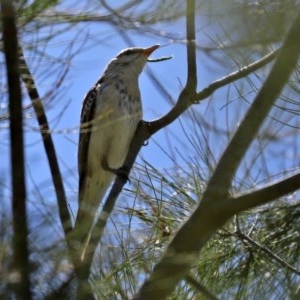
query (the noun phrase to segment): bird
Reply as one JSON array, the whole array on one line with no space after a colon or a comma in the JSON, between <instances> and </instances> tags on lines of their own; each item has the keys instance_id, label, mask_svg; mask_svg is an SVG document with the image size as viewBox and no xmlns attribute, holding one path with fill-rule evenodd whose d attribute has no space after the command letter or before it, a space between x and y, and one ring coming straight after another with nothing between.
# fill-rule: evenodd
<instances>
[{"instance_id":1,"label":"bird","mask_svg":"<svg viewBox=\"0 0 300 300\"><path fill-rule=\"evenodd\" d=\"M115 171L122 167L138 124L142 119L142 106L141 97L138 80L143 69L147 62L148 57L160 46L158 44L147 48L134 47L125 49L109 62L103 74L86 95L83 101L80 119L80 128L78 150L78 170L79 178L78 211L75 223L75 229L78 233L77 238L79 242L87 247L89 236L94 224L97 211L104 196L116 175Z\"/></svg>"}]
</instances>

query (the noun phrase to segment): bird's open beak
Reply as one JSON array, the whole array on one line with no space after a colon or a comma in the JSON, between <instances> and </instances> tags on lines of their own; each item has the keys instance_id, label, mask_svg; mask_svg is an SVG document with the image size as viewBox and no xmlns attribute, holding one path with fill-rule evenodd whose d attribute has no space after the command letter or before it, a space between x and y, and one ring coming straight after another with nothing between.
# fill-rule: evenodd
<instances>
[{"instance_id":1,"label":"bird's open beak","mask_svg":"<svg viewBox=\"0 0 300 300\"><path fill-rule=\"evenodd\" d=\"M147 56L147 57L151 55L151 53L153 53L158 47L159 49L159 45L156 45L152 46L148 48L146 48L143 50L143 54Z\"/></svg>"}]
</instances>

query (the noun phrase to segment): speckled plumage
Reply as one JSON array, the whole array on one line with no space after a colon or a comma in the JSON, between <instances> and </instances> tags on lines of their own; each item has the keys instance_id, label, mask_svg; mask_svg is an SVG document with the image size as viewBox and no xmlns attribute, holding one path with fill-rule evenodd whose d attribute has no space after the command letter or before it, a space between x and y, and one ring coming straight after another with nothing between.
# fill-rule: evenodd
<instances>
[{"instance_id":1,"label":"speckled plumage","mask_svg":"<svg viewBox=\"0 0 300 300\"><path fill-rule=\"evenodd\" d=\"M149 48L130 48L121 52L109 63L102 76L87 94L83 102L81 114L81 126L78 151L79 191L79 207L75 225L75 230L80 231L78 237L81 242L86 241L93 224L96 213L101 201L115 176L112 172L103 169L103 161L107 162L109 168L117 169L122 166L137 126L142 117L142 107L140 93L138 83L138 78L143 69L148 57L159 46L153 46Z\"/></svg>"}]
</instances>

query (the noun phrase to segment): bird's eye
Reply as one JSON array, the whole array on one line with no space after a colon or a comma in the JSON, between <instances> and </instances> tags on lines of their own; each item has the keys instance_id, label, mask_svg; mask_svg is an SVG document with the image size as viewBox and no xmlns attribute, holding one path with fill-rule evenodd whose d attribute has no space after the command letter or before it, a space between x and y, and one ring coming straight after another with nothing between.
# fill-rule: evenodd
<instances>
[{"instance_id":1,"label":"bird's eye","mask_svg":"<svg viewBox=\"0 0 300 300\"><path fill-rule=\"evenodd\" d=\"M121 54L128 56L126 55L131 55L133 52L133 50L129 49L125 51Z\"/></svg>"}]
</instances>

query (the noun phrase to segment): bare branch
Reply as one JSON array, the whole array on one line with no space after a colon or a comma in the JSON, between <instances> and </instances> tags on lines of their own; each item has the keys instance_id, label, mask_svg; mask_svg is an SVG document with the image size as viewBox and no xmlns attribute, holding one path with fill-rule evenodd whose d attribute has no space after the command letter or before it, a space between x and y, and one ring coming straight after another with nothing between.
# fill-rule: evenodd
<instances>
[{"instance_id":1,"label":"bare branch","mask_svg":"<svg viewBox=\"0 0 300 300\"><path fill-rule=\"evenodd\" d=\"M222 87L228 84L245 77L269 63L275 58L279 50L277 50L268 54L259 60L245 67L222 78L217 80L201 91L195 94L190 94L183 90L179 97L177 102L175 106L166 115L161 118L151 122L150 130L152 134L158 131L162 128L170 124L178 118L187 109L193 104L202 100L206 99L211 95L217 90Z\"/></svg>"},{"instance_id":2,"label":"bare branch","mask_svg":"<svg viewBox=\"0 0 300 300\"><path fill-rule=\"evenodd\" d=\"M196 52L196 48L195 41L196 43L195 26L195 0L188 0L187 2L186 13L186 17L187 39L187 53L188 73L186 87L186 89L191 91L193 94L195 90L196 92L197 84L197 75Z\"/></svg>"},{"instance_id":3,"label":"bare branch","mask_svg":"<svg viewBox=\"0 0 300 300\"><path fill-rule=\"evenodd\" d=\"M242 78L243 78L264 66L274 60L279 50L278 49L268 54L262 58L247 66L228 75L222 78L217 80L201 91L197 93L196 99L194 100L200 101L205 99L211 95L218 89L231 83Z\"/></svg>"},{"instance_id":4,"label":"bare branch","mask_svg":"<svg viewBox=\"0 0 300 300\"><path fill-rule=\"evenodd\" d=\"M60 219L68 242L68 235L72 229L71 220L67 204L67 201L64 188L60 170L54 145L51 135L51 132L48 123L47 117L33 77L30 71L24 56L21 46L19 48L19 59L22 76L22 79L27 89L30 98L39 124L45 150L47 156L50 169L55 190L56 194L59 211Z\"/></svg>"},{"instance_id":5,"label":"bare branch","mask_svg":"<svg viewBox=\"0 0 300 300\"><path fill-rule=\"evenodd\" d=\"M227 197L231 183L233 177L241 159L251 142L259 127L293 71L297 62L300 51L300 41L298 37L300 25L300 14L299 14L294 22L278 55L278 57L265 83L256 98L254 102L221 159L211 179L199 205L186 223L180 229L171 242L162 258L155 267L149 279L145 282L140 291L139 296L135 299L165 299L169 293L173 290L180 279L187 275L192 264L198 257L198 252L202 248L215 232L221 226L231 217L236 213L235 207L228 207L229 203L222 205Z\"/></svg>"},{"instance_id":6,"label":"bare branch","mask_svg":"<svg viewBox=\"0 0 300 300\"><path fill-rule=\"evenodd\" d=\"M224 205L229 208L231 205L235 213L239 213L240 212L254 207L260 205L262 205L271 201L277 199L290 193L294 192L300 188L300 172L285 179L279 181L275 183L272 183L261 188L248 191L241 194L235 195L224 202Z\"/></svg>"},{"instance_id":7,"label":"bare branch","mask_svg":"<svg viewBox=\"0 0 300 300\"><path fill-rule=\"evenodd\" d=\"M27 220L25 176L24 157L23 124L22 99L20 80L20 73L18 61L18 43L16 23L16 17L13 4L10 0L1 0L1 7L4 49L6 62L9 99L10 138L11 160L12 192L12 203L13 225L14 234L13 237L13 266L16 278L20 278L15 283L16 298L21 299L31 299L30 281L29 253L27 240L28 234Z\"/></svg>"}]
</instances>

